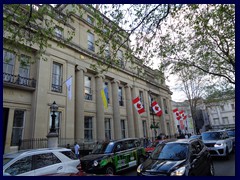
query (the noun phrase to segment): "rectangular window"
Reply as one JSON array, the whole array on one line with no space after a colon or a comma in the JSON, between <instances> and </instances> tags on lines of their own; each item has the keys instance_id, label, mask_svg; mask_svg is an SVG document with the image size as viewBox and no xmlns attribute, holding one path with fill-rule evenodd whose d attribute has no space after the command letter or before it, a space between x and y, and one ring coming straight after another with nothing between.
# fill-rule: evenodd
<instances>
[{"instance_id":1,"label":"rectangular window","mask_svg":"<svg viewBox=\"0 0 240 180\"><path fill-rule=\"evenodd\" d=\"M52 91L61 93L62 91L62 64L61 64L54 62L53 61L52 76Z\"/></svg>"},{"instance_id":2,"label":"rectangular window","mask_svg":"<svg viewBox=\"0 0 240 180\"><path fill-rule=\"evenodd\" d=\"M54 30L55 30L55 35L59 38L63 38L63 28L62 28L58 26L56 26Z\"/></svg>"},{"instance_id":3,"label":"rectangular window","mask_svg":"<svg viewBox=\"0 0 240 180\"><path fill-rule=\"evenodd\" d=\"M122 119L121 122L121 136L122 138L126 138L126 133L125 124L125 120Z\"/></svg>"},{"instance_id":4,"label":"rectangular window","mask_svg":"<svg viewBox=\"0 0 240 180\"><path fill-rule=\"evenodd\" d=\"M224 111L224 106L222 105L221 107L220 105L221 111Z\"/></svg>"},{"instance_id":5,"label":"rectangular window","mask_svg":"<svg viewBox=\"0 0 240 180\"><path fill-rule=\"evenodd\" d=\"M12 53L8 51L4 50L3 51L3 60L4 58L3 63L3 81L5 81L13 83L14 79L14 75L13 77L14 71L14 66L16 57L15 54Z\"/></svg>"},{"instance_id":6,"label":"rectangular window","mask_svg":"<svg viewBox=\"0 0 240 180\"><path fill-rule=\"evenodd\" d=\"M143 91L139 91L139 94L140 100L143 106L144 106L144 102Z\"/></svg>"},{"instance_id":7,"label":"rectangular window","mask_svg":"<svg viewBox=\"0 0 240 180\"><path fill-rule=\"evenodd\" d=\"M14 117L12 130L11 145L12 146L17 146L19 145L19 141L22 140L24 126L25 112L22 110L15 110L14 113Z\"/></svg>"},{"instance_id":8,"label":"rectangular window","mask_svg":"<svg viewBox=\"0 0 240 180\"><path fill-rule=\"evenodd\" d=\"M235 106L236 105L232 104L231 105L232 110L235 110Z\"/></svg>"},{"instance_id":9,"label":"rectangular window","mask_svg":"<svg viewBox=\"0 0 240 180\"><path fill-rule=\"evenodd\" d=\"M117 59L118 57L120 67L122 67L123 69L124 66L123 53L121 50L118 50L117 53Z\"/></svg>"},{"instance_id":10,"label":"rectangular window","mask_svg":"<svg viewBox=\"0 0 240 180\"><path fill-rule=\"evenodd\" d=\"M88 33L88 49L92 51L95 51L94 42L94 34L93 34L89 32Z\"/></svg>"},{"instance_id":11,"label":"rectangular window","mask_svg":"<svg viewBox=\"0 0 240 180\"><path fill-rule=\"evenodd\" d=\"M219 125L219 118L213 118L213 121L214 125Z\"/></svg>"},{"instance_id":12,"label":"rectangular window","mask_svg":"<svg viewBox=\"0 0 240 180\"><path fill-rule=\"evenodd\" d=\"M93 141L93 126L92 117L90 117L86 116L85 118L84 116L84 140L87 141Z\"/></svg>"},{"instance_id":13,"label":"rectangular window","mask_svg":"<svg viewBox=\"0 0 240 180\"><path fill-rule=\"evenodd\" d=\"M146 137L147 137L147 125L146 120L144 120L142 121L143 131L143 136Z\"/></svg>"},{"instance_id":14,"label":"rectangular window","mask_svg":"<svg viewBox=\"0 0 240 180\"><path fill-rule=\"evenodd\" d=\"M88 23L93 25L94 24L94 20L93 17L92 17L88 15L87 17L87 21Z\"/></svg>"},{"instance_id":15,"label":"rectangular window","mask_svg":"<svg viewBox=\"0 0 240 180\"><path fill-rule=\"evenodd\" d=\"M228 117L224 117L222 118L223 124L229 124Z\"/></svg>"},{"instance_id":16,"label":"rectangular window","mask_svg":"<svg viewBox=\"0 0 240 180\"><path fill-rule=\"evenodd\" d=\"M61 133L60 130L60 126L61 128L60 124L62 117L62 116L61 112L55 112L56 117L55 118L55 127L57 134L58 132L59 137L61 137L60 134ZM54 113L50 112L50 119L49 123L50 121L49 128L50 129L52 125L52 114Z\"/></svg>"},{"instance_id":17,"label":"rectangular window","mask_svg":"<svg viewBox=\"0 0 240 180\"><path fill-rule=\"evenodd\" d=\"M163 103L165 112L165 114L168 114L168 109L166 99L163 99Z\"/></svg>"},{"instance_id":18,"label":"rectangular window","mask_svg":"<svg viewBox=\"0 0 240 180\"><path fill-rule=\"evenodd\" d=\"M123 92L122 87L119 87L118 92L119 105L122 106L124 106L123 97Z\"/></svg>"},{"instance_id":19,"label":"rectangular window","mask_svg":"<svg viewBox=\"0 0 240 180\"><path fill-rule=\"evenodd\" d=\"M85 91L85 99L88 100L92 100L92 96L91 83L91 77L86 76L84 77Z\"/></svg>"},{"instance_id":20,"label":"rectangular window","mask_svg":"<svg viewBox=\"0 0 240 180\"><path fill-rule=\"evenodd\" d=\"M29 61L30 63L30 57L23 55L21 55L20 60L22 62L24 62L20 64L19 71L18 83L22 85L26 85L26 87L29 83L30 69Z\"/></svg>"},{"instance_id":21,"label":"rectangular window","mask_svg":"<svg viewBox=\"0 0 240 180\"><path fill-rule=\"evenodd\" d=\"M110 118L105 118L105 138L106 140L110 140L111 138L111 129Z\"/></svg>"},{"instance_id":22,"label":"rectangular window","mask_svg":"<svg viewBox=\"0 0 240 180\"><path fill-rule=\"evenodd\" d=\"M110 53L110 46L111 45L107 44L106 43L104 51L105 55L106 58L110 58L111 54Z\"/></svg>"},{"instance_id":23,"label":"rectangular window","mask_svg":"<svg viewBox=\"0 0 240 180\"><path fill-rule=\"evenodd\" d=\"M103 88L105 89L106 88L107 89L107 93L106 96L108 104L110 103L109 94L108 86L108 82L103 82Z\"/></svg>"}]
</instances>

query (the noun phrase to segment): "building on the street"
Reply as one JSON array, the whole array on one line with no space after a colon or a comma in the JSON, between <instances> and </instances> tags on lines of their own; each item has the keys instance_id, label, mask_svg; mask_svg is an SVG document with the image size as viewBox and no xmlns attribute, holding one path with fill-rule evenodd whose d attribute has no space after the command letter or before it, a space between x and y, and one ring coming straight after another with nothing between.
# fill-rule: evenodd
<instances>
[{"instance_id":1,"label":"building on the street","mask_svg":"<svg viewBox=\"0 0 240 180\"><path fill-rule=\"evenodd\" d=\"M110 139L117 139L127 137L154 137L154 129L150 128L153 123L158 123L157 134L163 133L167 135L173 135L175 131L173 119L171 100L171 92L169 88L165 83L165 79L163 73L145 66L140 59L134 58L134 63L127 62L124 55L129 47L129 42L120 48L118 52L119 63L113 64L106 72L100 73L92 68L92 64L96 65L100 61L105 61L97 53L100 48L94 44L98 38L95 34L92 28L91 15L91 11L84 6L81 7L87 11L81 16L73 13L71 17L75 20L72 23L59 21L59 27L56 27L56 37L48 40L52 47L47 48L44 57L48 60L37 59L36 63L24 66L18 60L26 61L38 58L38 47L33 44L31 52L27 52L23 49L9 50L4 35L3 62L3 139L4 144L3 148L4 152L17 151L20 140L39 138L45 138L49 131L52 121L50 107L54 100L58 106L57 116L55 121L59 139L71 140L81 142L89 142ZM149 99L150 94L163 110L163 115L159 117L153 114L149 108L151 103ZM138 96L139 96L146 111L139 115L131 101ZM68 38L68 32L69 28L75 30L74 38L62 48L57 45L60 39ZM102 88L108 89L107 109L104 108L101 93ZM67 9L71 8L71 4L55 6L60 14L63 16ZM70 89L71 95L70 99L66 84L70 78L73 82ZM109 43L110 50L105 53L111 53L111 42Z\"/></svg>"},{"instance_id":2,"label":"building on the street","mask_svg":"<svg viewBox=\"0 0 240 180\"><path fill-rule=\"evenodd\" d=\"M175 126L175 130L177 134L182 134L180 133L186 134L184 133L189 134L195 133L194 132L194 125L192 117L191 109L189 103L187 101L181 102L177 102L173 101L171 102L172 104L173 110L177 108L178 110L178 112L184 111L184 113L187 117L186 120L183 121L183 125L181 129L180 122L180 121L175 118L174 117Z\"/></svg>"},{"instance_id":3,"label":"building on the street","mask_svg":"<svg viewBox=\"0 0 240 180\"><path fill-rule=\"evenodd\" d=\"M235 98L234 98L220 102L205 104L208 115L211 128L216 130L218 129L231 128L235 128Z\"/></svg>"}]
</instances>

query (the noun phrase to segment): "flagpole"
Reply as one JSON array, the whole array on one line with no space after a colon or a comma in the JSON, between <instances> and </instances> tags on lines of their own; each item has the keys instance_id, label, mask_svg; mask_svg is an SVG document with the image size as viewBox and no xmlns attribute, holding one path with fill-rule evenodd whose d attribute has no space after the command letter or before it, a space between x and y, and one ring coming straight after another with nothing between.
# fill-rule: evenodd
<instances>
[{"instance_id":1,"label":"flagpole","mask_svg":"<svg viewBox=\"0 0 240 180\"><path fill-rule=\"evenodd\" d=\"M72 75L62 83L62 85L71 78L72 78Z\"/></svg>"}]
</instances>

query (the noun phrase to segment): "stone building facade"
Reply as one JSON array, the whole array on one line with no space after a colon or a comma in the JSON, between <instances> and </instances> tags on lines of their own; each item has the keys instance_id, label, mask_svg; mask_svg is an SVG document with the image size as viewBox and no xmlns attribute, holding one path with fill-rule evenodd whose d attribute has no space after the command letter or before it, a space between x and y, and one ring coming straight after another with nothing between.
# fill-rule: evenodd
<instances>
[{"instance_id":1,"label":"stone building facade","mask_svg":"<svg viewBox=\"0 0 240 180\"><path fill-rule=\"evenodd\" d=\"M44 55L47 59L47 62L39 58L36 62L24 68L17 59L21 58L22 60L38 58L38 47L32 46L32 53L26 52L22 48L12 52L4 46L3 53L4 60L3 65L3 130L4 152L17 151L19 140L35 138L45 138L49 131L51 123L51 114L50 107L54 100L59 107L56 119L56 125L59 139L73 139L82 142L87 142L111 139L118 139L126 137L154 137L153 131L150 127L153 121L160 124L157 133L163 133L167 135L173 135L175 132L171 103L171 92L165 81L163 73L143 65L141 60L135 58L135 64L126 61L122 61L125 65L114 65L105 72L101 73L91 68L91 64L96 64L100 59L97 54L99 50L97 46L94 46L94 41L98 38L92 29L92 25L87 20L88 16L91 16L91 12L86 10L85 14L81 17L76 14L72 16L75 22L60 24L60 30L56 28L56 38L48 39L52 46L47 49ZM153 100L157 101L164 113L159 117L151 113L149 95L150 90ZM57 45L58 38L67 38L67 32L70 27L75 30L74 38L62 48ZM145 109L143 114L139 115L133 105L132 100L138 96L140 97ZM101 94L102 87L107 87L108 91L108 108L104 110ZM72 99L68 98L66 83L66 79L72 78ZM72 7L68 5L60 5L56 8L64 14L65 10ZM133 69L132 66L139 67L145 74L139 75L137 69ZM124 53L128 44L119 49ZM10 58L10 62L5 60ZM124 56L120 57L124 60Z\"/></svg>"}]
</instances>

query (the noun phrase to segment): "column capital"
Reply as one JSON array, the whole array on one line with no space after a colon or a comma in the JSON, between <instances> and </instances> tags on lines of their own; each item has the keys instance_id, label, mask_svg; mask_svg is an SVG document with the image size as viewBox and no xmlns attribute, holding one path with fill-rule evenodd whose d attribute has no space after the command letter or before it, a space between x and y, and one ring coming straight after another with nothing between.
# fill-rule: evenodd
<instances>
[{"instance_id":1,"label":"column capital","mask_svg":"<svg viewBox=\"0 0 240 180\"><path fill-rule=\"evenodd\" d=\"M117 83L119 86L120 82L121 81L114 79L110 82L113 84L113 83Z\"/></svg>"},{"instance_id":2,"label":"column capital","mask_svg":"<svg viewBox=\"0 0 240 180\"><path fill-rule=\"evenodd\" d=\"M75 69L76 71L80 71L81 69L85 74L87 71L88 70L84 67L79 66L81 65L76 65Z\"/></svg>"},{"instance_id":3,"label":"column capital","mask_svg":"<svg viewBox=\"0 0 240 180\"><path fill-rule=\"evenodd\" d=\"M105 79L105 76L102 74L98 74L94 76L96 77L94 78L100 78Z\"/></svg>"},{"instance_id":4,"label":"column capital","mask_svg":"<svg viewBox=\"0 0 240 180\"><path fill-rule=\"evenodd\" d=\"M132 86L133 85L127 84L123 87L128 88L132 88Z\"/></svg>"}]
</instances>

